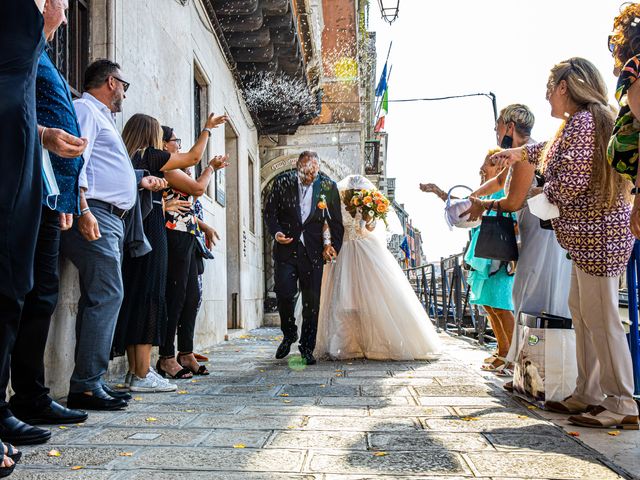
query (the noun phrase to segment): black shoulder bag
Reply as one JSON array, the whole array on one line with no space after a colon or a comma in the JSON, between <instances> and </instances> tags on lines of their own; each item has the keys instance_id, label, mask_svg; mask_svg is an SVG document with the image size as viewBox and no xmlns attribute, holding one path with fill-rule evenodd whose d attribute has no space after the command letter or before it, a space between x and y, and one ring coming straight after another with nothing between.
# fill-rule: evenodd
<instances>
[{"instance_id":1,"label":"black shoulder bag","mask_svg":"<svg viewBox=\"0 0 640 480\"><path fill-rule=\"evenodd\" d=\"M475 248L474 255L476 257L502 261L506 262L518 260L518 249L517 245L513 218L507 213L503 212L498 203L497 216L483 216L478 237Z\"/></svg>"}]
</instances>

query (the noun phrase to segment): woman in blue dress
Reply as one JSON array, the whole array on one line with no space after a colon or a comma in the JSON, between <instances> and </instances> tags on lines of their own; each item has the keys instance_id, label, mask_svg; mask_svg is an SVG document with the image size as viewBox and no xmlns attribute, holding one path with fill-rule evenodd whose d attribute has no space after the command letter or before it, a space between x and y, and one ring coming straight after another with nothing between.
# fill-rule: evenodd
<instances>
[{"instance_id":1,"label":"woman in blue dress","mask_svg":"<svg viewBox=\"0 0 640 480\"><path fill-rule=\"evenodd\" d=\"M467 278L470 289L470 303L482 307L486 312L490 320L493 332L497 341L497 352L492 356L486 359L482 369L505 375L511 373L507 370L508 364L505 358L509 351L514 327L514 307L512 295L514 278L510 265L506 263L474 256L476 242L480 231L480 227L476 227L471 230L470 241L463 260L471 269ZM481 185L488 179L495 177L498 173L490 160L491 155L499 150L489 151L480 169ZM433 193L440 197L443 201L447 201L447 193L433 184L420 185L424 192ZM482 198L490 200L498 200L505 197L504 189ZM497 215L494 210L487 215Z\"/></svg>"}]
</instances>

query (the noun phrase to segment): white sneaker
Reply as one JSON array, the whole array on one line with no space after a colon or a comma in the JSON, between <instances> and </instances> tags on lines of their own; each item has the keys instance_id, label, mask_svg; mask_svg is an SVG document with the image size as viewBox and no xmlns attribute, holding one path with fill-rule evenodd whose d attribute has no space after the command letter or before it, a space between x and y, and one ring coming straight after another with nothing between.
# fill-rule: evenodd
<instances>
[{"instance_id":1,"label":"white sneaker","mask_svg":"<svg viewBox=\"0 0 640 480\"><path fill-rule=\"evenodd\" d=\"M150 372L158 381L161 384L169 386L175 386L177 389L177 385L171 383L168 379L164 378L160 375L151 367L150 368Z\"/></svg>"},{"instance_id":2,"label":"white sneaker","mask_svg":"<svg viewBox=\"0 0 640 480\"><path fill-rule=\"evenodd\" d=\"M144 379L140 378L135 375L132 378L130 388L131 392L145 392L149 393L166 392L171 392L177 390L177 386L172 384L166 384L160 383L154 374L150 370Z\"/></svg>"}]
</instances>

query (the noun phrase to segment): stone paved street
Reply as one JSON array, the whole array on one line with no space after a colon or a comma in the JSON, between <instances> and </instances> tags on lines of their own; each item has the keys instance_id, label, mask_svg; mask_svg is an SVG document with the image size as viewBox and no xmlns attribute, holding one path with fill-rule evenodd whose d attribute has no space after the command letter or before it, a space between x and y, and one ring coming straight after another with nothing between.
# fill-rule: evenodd
<instances>
[{"instance_id":1,"label":"stone paved street","mask_svg":"<svg viewBox=\"0 0 640 480\"><path fill-rule=\"evenodd\" d=\"M136 395L125 412L91 414L86 424L54 428L52 439L48 445L25 448L26 456L12 479L84 479L109 480L274 479L326 480L442 478L527 479L607 479L632 478L620 470L609 469L605 458L529 408L510 399L491 375L481 375L477 363L487 353L464 341L444 336L447 351L438 362L323 362L299 371L296 364L272 359L279 340L277 329L261 329L209 350L211 376L179 382L179 393ZM58 450L60 456L48 456L52 449ZM621 437L638 432L622 432Z\"/></svg>"}]
</instances>

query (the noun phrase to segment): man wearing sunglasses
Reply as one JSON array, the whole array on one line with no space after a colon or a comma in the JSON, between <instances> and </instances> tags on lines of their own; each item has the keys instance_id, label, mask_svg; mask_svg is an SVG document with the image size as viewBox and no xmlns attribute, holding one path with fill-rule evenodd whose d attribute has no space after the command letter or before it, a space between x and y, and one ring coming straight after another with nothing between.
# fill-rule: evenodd
<instances>
[{"instance_id":1,"label":"man wearing sunglasses","mask_svg":"<svg viewBox=\"0 0 640 480\"><path fill-rule=\"evenodd\" d=\"M105 59L100 59L91 64L85 72L83 96L74 103L82 136L89 142L84 154L85 163L79 178L81 192L80 215L74 226L62 235L62 252L79 270L81 293L76 321L76 344L75 367L71 380L67 404L69 408L88 410L115 410L125 408L130 395L114 391L104 384L102 377L106 373L116 322L123 297L121 269L124 235L124 219L136 201L138 187L156 191L166 188L167 184L164 179L148 176L143 178L139 171L134 171L128 152L115 123L115 114L122 111L122 105L129 83L124 80L119 64Z\"/></svg>"}]
</instances>

